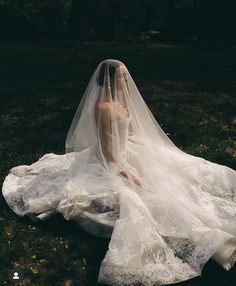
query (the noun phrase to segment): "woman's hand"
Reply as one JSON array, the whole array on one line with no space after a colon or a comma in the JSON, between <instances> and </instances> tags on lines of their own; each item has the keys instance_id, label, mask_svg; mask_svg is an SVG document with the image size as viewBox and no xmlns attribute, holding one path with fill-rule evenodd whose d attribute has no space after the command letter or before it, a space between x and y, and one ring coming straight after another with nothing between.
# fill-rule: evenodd
<instances>
[{"instance_id":1,"label":"woman's hand","mask_svg":"<svg viewBox=\"0 0 236 286\"><path fill-rule=\"evenodd\" d=\"M139 186L140 188L142 186L140 181L133 175L129 173L129 174L125 171L121 171L120 174L126 178L129 179L127 178L132 177L133 180L135 184Z\"/></svg>"},{"instance_id":2,"label":"woman's hand","mask_svg":"<svg viewBox=\"0 0 236 286\"><path fill-rule=\"evenodd\" d=\"M136 138L137 137L131 136L128 137L128 141L129 141L135 144L144 145L143 142L138 141Z\"/></svg>"},{"instance_id":3,"label":"woman's hand","mask_svg":"<svg viewBox=\"0 0 236 286\"><path fill-rule=\"evenodd\" d=\"M128 141L132 142L133 143L137 143L134 139L130 139L133 137L128 137Z\"/></svg>"},{"instance_id":4,"label":"woman's hand","mask_svg":"<svg viewBox=\"0 0 236 286\"><path fill-rule=\"evenodd\" d=\"M142 186L140 181L134 176L132 176L135 184L139 186L140 188Z\"/></svg>"}]
</instances>

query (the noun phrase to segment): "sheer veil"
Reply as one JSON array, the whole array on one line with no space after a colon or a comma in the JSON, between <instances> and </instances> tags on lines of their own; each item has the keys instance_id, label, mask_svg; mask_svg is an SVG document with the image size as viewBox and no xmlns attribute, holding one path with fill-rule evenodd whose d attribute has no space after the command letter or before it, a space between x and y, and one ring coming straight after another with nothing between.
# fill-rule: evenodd
<instances>
[{"instance_id":1,"label":"sheer veil","mask_svg":"<svg viewBox=\"0 0 236 286\"><path fill-rule=\"evenodd\" d=\"M73 191L80 202L77 206L75 198L69 205L67 199L64 208L66 212L72 207L76 215L83 204L85 210L79 218L70 211L69 218L75 217L81 226L91 233L105 237L112 236L108 251L100 267L99 282L106 282L110 285L127 285L133 285L133 281L144 281L148 286L156 282L160 285L178 282L199 275L204 264L211 256L227 270L232 266L236 258L235 241L235 220L236 214L235 207L236 197L235 193L236 172L229 168L186 153L175 146L158 124L142 97L125 65L120 61L109 59L99 64L92 77L74 117L66 139L66 152L78 156L79 166L75 170L77 180ZM82 186L85 178L85 196L81 198L76 189ZM87 168L81 160L83 151L88 159ZM103 205L103 211L96 205ZM110 227L109 232L106 227ZM69 198L73 197L70 193ZM223 248L219 249L224 244Z\"/></svg>"},{"instance_id":2,"label":"sheer veil","mask_svg":"<svg viewBox=\"0 0 236 286\"><path fill-rule=\"evenodd\" d=\"M96 69L87 87L72 121L66 140L66 153L73 152L79 152L86 149L90 150L91 154L97 154L103 164L108 169L115 166L119 170L125 170L127 166L124 140L128 140L129 144L133 146L130 142L136 143L136 152L140 152L142 162L140 164L145 165L145 158L155 158L155 148L168 147L174 148L178 152L180 151L164 132L152 114L137 88L126 66L120 61L112 59L108 59L101 62ZM126 115L129 119L128 134L128 138L124 139L120 132L119 123Z\"/></svg>"}]
</instances>

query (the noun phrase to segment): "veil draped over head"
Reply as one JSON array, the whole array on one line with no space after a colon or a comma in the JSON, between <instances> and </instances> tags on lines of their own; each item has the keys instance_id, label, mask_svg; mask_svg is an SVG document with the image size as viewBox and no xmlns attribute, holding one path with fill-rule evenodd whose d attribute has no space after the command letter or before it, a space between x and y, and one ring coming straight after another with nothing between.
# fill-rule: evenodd
<instances>
[{"instance_id":1,"label":"veil draped over head","mask_svg":"<svg viewBox=\"0 0 236 286\"><path fill-rule=\"evenodd\" d=\"M149 158L155 156L155 149L150 146L163 147L173 147L177 150L180 151L162 130L143 99L125 65L120 61L112 59L108 59L101 62L95 71L87 87L72 121L66 140L66 153L71 152L79 152L89 148L91 153L95 154L100 158L104 165L108 170L115 167L119 170L126 170L127 157L126 150L127 144L136 143L136 152L143 153L141 164L145 164L145 159L150 154ZM129 120L128 130L128 134L123 134L122 129L122 123L125 119Z\"/></svg>"},{"instance_id":2,"label":"veil draped over head","mask_svg":"<svg viewBox=\"0 0 236 286\"><path fill-rule=\"evenodd\" d=\"M157 122L140 94L125 65L120 61L109 59L99 64L92 77L74 117L66 139L66 152L78 158L75 170L75 177L70 175L70 180L75 182L68 195L71 201L61 202L58 208L67 218L75 218L81 226L89 232L100 236L112 238L107 252L100 269L99 281L113 285L134 285L133 281L144 281L146 286L158 281L158 285L174 283L199 275L204 264L214 253L213 258L227 270L233 265L235 244L235 205L236 199L235 184L236 180L235 171L227 167L207 161L203 158L188 154L176 147L164 132ZM226 242L224 247L219 249Z\"/></svg>"}]
</instances>

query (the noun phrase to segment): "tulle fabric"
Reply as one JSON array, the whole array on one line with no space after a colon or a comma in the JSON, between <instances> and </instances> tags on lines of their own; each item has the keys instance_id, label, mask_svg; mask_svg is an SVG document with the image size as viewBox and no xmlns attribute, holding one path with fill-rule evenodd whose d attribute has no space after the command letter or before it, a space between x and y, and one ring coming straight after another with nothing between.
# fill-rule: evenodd
<instances>
[{"instance_id":1,"label":"tulle fabric","mask_svg":"<svg viewBox=\"0 0 236 286\"><path fill-rule=\"evenodd\" d=\"M159 159L159 164L163 167L153 170L154 174L158 171L158 179L155 185L155 191L151 190L147 180L146 190L144 187L133 190L117 173L115 167L108 177L105 169L100 168L99 160L96 156L91 161L91 155L88 150L84 152L74 152L63 155L46 154L36 162L29 166L25 165L14 167L4 181L3 192L8 203L18 215L30 214L41 219L46 219L51 213L60 212L67 219L73 219L84 229L92 234L102 237L111 237L108 250L102 262L97 282L109 285L134 285L141 282L145 285L161 285L180 282L199 275L205 263L212 258L228 271L233 265L236 258L235 248L236 216L234 182L236 173L230 168L207 161L202 158L188 155L180 161L173 150L161 148L155 152ZM140 152L140 146L129 141L127 148L127 161L131 168L139 171ZM86 164L89 158L91 163Z\"/></svg>"},{"instance_id":2,"label":"tulle fabric","mask_svg":"<svg viewBox=\"0 0 236 286\"><path fill-rule=\"evenodd\" d=\"M70 127L66 142L66 152L63 156L52 153L46 154L33 164L17 166L11 169L4 181L2 192L7 202L14 212L20 216L28 215L32 218L44 220L59 211L67 220L75 220L83 229L96 236L110 238L109 247L101 264L97 282L109 285L164 285L180 282L200 275L206 262L211 258L228 271L236 261L236 172L232 169L183 152L174 145L156 122L139 94L132 80L128 80L126 68L126 81L105 99L119 99L123 106L128 106L129 116L118 117L115 105L110 105L111 122L109 136L103 130L101 109L97 108L96 102L100 102L101 90L107 92L106 85L100 86L95 85L102 68L101 64L92 78ZM114 63L109 60L103 71L107 69L107 79L110 75L109 65ZM111 144L110 155L104 142ZM120 171L125 171L130 175L126 177L121 175ZM120 87L127 85L124 93ZM138 179L141 184L136 184L134 178ZM108 80L107 87L112 83ZM92 120L87 116L92 114Z\"/></svg>"}]
</instances>

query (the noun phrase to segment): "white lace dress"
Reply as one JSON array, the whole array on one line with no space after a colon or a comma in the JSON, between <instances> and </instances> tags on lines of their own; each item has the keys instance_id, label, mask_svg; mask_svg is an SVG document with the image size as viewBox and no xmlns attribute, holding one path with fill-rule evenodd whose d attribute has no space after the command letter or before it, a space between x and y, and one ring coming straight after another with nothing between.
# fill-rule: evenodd
<instances>
[{"instance_id":1,"label":"white lace dress","mask_svg":"<svg viewBox=\"0 0 236 286\"><path fill-rule=\"evenodd\" d=\"M56 212L62 213L65 218L76 220L80 226L90 233L103 237L111 237L108 250L101 264L98 278L98 282L110 285L134 285L139 282L148 285L162 285L180 282L200 275L205 262L212 258L224 268L228 270L232 267L236 259L236 172L228 167L210 162L199 157L181 153L177 154L170 148L156 148L150 161L150 165L143 168L140 164L142 158L141 145L128 141L128 128L130 118L123 118L118 121L122 149L120 155L132 172L147 179L156 178L155 183L150 189L143 187L134 190L128 185L115 168L108 174L96 152L87 149L82 152L75 152L59 155L53 153L47 154L31 165L18 166L11 169L3 184L3 194L7 202L14 212L21 216L25 214L43 219Z\"/></svg>"}]
</instances>

